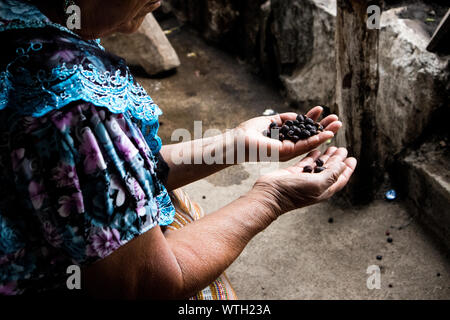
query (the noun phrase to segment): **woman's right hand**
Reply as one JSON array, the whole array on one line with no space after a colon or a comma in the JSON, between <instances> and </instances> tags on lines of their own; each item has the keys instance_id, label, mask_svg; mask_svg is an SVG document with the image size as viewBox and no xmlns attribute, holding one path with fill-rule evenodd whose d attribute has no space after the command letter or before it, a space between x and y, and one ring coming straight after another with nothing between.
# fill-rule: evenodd
<instances>
[{"instance_id":1,"label":"woman's right hand","mask_svg":"<svg viewBox=\"0 0 450 320\"><path fill-rule=\"evenodd\" d=\"M276 215L275 218L289 211L314 204L330 198L347 184L357 165L357 160L354 158L347 158L348 153L345 148L330 147L323 155L317 150L313 151L298 163L291 167L279 170L263 176L257 180L251 192L253 198L267 207ZM323 162L326 169L320 173L304 173L302 169L306 166L315 167L315 161L320 158Z\"/></svg>"}]
</instances>

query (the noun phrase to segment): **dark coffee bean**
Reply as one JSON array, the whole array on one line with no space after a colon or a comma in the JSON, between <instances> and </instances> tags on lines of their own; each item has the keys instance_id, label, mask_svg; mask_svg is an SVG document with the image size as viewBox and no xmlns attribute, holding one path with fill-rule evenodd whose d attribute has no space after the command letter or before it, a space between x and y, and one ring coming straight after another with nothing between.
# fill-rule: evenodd
<instances>
[{"instance_id":1,"label":"dark coffee bean","mask_svg":"<svg viewBox=\"0 0 450 320\"><path fill-rule=\"evenodd\" d=\"M322 167L324 164L324 163L321 159L317 159L315 162L318 167Z\"/></svg>"},{"instance_id":2,"label":"dark coffee bean","mask_svg":"<svg viewBox=\"0 0 450 320\"><path fill-rule=\"evenodd\" d=\"M294 131L293 130L289 130L287 134L288 137L292 137L294 135Z\"/></svg>"},{"instance_id":3,"label":"dark coffee bean","mask_svg":"<svg viewBox=\"0 0 450 320\"><path fill-rule=\"evenodd\" d=\"M311 173L313 172L313 168L310 166L306 166L303 168L303 172L307 173Z\"/></svg>"},{"instance_id":4,"label":"dark coffee bean","mask_svg":"<svg viewBox=\"0 0 450 320\"><path fill-rule=\"evenodd\" d=\"M280 141L284 141L285 139L285 137L283 133L280 133L279 135L279 139Z\"/></svg>"},{"instance_id":5,"label":"dark coffee bean","mask_svg":"<svg viewBox=\"0 0 450 320\"><path fill-rule=\"evenodd\" d=\"M306 139L310 137L311 135L309 131L307 130L303 130L302 133L301 139L302 137L302 139Z\"/></svg>"},{"instance_id":6,"label":"dark coffee bean","mask_svg":"<svg viewBox=\"0 0 450 320\"><path fill-rule=\"evenodd\" d=\"M375 258L378 260L382 260L382 256L380 255L379 255Z\"/></svg>"},{"instance_id":7,"label":"dark coffee bean","mask_svg":"<svg viewBox=\"0 0 450 320\"><path fill-rule=\"evenodd\" d=\"M387 242L390 243L394 242L393 241L393 240L390 236L388 239L387 237Z\"/></svg>"},{"instance_id":8,"label":"dark coffee bean","mask_svg":"<svg viewBox=\"0 0 450 320\"><path fill-rule=\"evenodd\" d=\"M305 120L305 119L303 115L297 115L297 120L300 122L304 122Z\"/></svg>"},{"instance_id":9,"label":"dark coffee bean","mask_svg":"<svg viewBox=\"0 0 450 320\"><path fill-rule=\"evenodd\" d=\"M272 122L269 127L271 129L277 126L278 125L274 122Z\"/></svg>"},{"instance_id":10,"label":"dark coffee bean","mask_svg":"<svg viewBox=\"0 0 450 320\"><path fill-rule=\"evenodd\" d=\"M436 276L439 277L442 275L439 273L437 273Z\"/></svg>"},{"instance_id":11,"label":"dark coffee bean","mask_svg":"<svg viewBox=\"0 0 450 320\"><path fill-rule=\"evenodd\" d=\"M314 129L315 131L315 127L313 125L307 124L306 127L307 130L310 131Z\"/></svg>"},{"instance_id":12,"label":"dark coffee bean","mask_svg":"<svg viewBox=\"0 0 450 320\"><path fill-rule=\"evenodd\" d=\"M298 126L301 130L305 130L306 128L307 127L303 124L301 124Z\"/></svg>"},{"instance_id":13,"label":"dark coffee bean","mask_svg":"<svg viewBox=\"0 0 450 320\"><path fill-rule=\"evenodd\" d=\"M333 218L329 218L328 221L328 223L332 224L333 222L334 224L334 219Z\"/></svg>"},{"instance_id":14,"label":"dark coffee bean","mask_svg":"<svg viewBox=\"0 0 450 320\"><path fill-rule=\"evenodd\" d=\"M206 196L203 196L202 199L206 199Z\"/></svg>"},{"instance_id":15,"label":"dark coffee bean","mask_svg":"<svg viewBox=\"0 0 450 320\"><path fill-rule=\"evenodd\" d=\"M285 123L285 125L290 126L292 126L293 125L293 121L289 120L288 119Z\"/></svg>"},{"instance_id":16,"label":"dark coffee bean","mask_svg":"<svg viewBox=\"0 0 450 320\"><path fill-rule=\"evenodd\" d=\"M302 131L298 128L296 128L295 130L294 128L294 133L295 135L300 137Z\"/></svg>"},{"instance_id":17,"label":"dark coffee bean","mask_svg":"<svg viewBox=\"0 0 450 320\"><path fill-rule=\"evenodd\" d=\"M306 118L305 120L305 124L314 125L314 121L310 118Z\"/></svg>"},{"instance_id":18,"label":"dark coffee bean","mask_svg":"<svg viewBox=\"0 0 450 320\"><path fill-rule=\"evenodd\" d=\"M324 171L325 170L327 169L324 167L316 167L314 171L316 173L320 173Z\"/></svg>"},{"instance_id":19,"label":"dark coffee bean","mask_svg":"<svg viewBox=\"0 0 450 320\"><path fill-rule=\"evenodd\" d=\"M388 231L386 231L385 235L388 236L390 236L390 232Z\"/></svg>"},{"instance_id":20,"label":"dark coffee bean","mask_svg":"<svg viewBox=\"0 0 450 320\"><path fill-rule=\"evenodd\" d=\"M295 143L299 141L300 140L299 136L295 135L293 135L291 139L291 141Z\"/></svg>"},{"instance_id":21,"label":"dark coffee bean","mask_svg":"<svg viewBox=\"0 0 450 320\"><path fill-rule=\"evenodd\" d=\"M391 284L387 285L390 287L388 288L393 288L393 285Z\"/></svg>"},{"instance_id":22,"label":"dark coffee bean","mask_svg":"<svg viewBox=\"0 0 450 320\"><path fill-rule=\"evenodd\" d=\"M311 136L317 135L318 133L316 129L315 128L310 130Z\"/></svg>"},{"instance_id":23,"label":"dark coffee bean","mask_svg":"<svg viewBox=\"0 0 450 320\"><path fill-rule=\"evenodd\" d=\"M280 132L281 130L281 133L285 134L289 131L289 127L286 125L284 125L282 126Z\"/></svg>"},{"instance_id":24,"label":"dark coffee bean","mask_svg":"<svg viewBox=\"0 0 450 320\"><path fill-rule=\"evenodd\" d=\"M293 123L295 126L299 126L300 125L300 121L296 120L294 120Z\"/></svg>"}]
</instances>

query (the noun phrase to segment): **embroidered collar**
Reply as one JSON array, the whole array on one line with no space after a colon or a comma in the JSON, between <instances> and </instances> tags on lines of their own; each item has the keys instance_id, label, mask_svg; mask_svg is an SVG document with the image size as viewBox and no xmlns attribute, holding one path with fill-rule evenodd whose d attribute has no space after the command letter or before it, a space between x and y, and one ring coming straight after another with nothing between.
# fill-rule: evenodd
<instances>
[{"instance_id":1,"label":"embroidered collar","mask_svg":"<svg viewBox=\"0 0 450 320\"><path fill-rule=\"evenodd\" d=\"M9 46L14 45L15 57L11 56L9 61L4 61L6 69L0 70L0 109L11 107L24 114L39 117L53 110L59 109L72 102L82 100L107 109L114 113L130 112L133 117L143 122L143 132L147 131L146 137L154 152L158 152L161 146L161 141L156 135L158 128L158 117L163 113L148 95L143 87L138 84L130 73L123 60L115 60L108 56L98 42L84 40L64 26L51 22L37 7L25 0L0 0L0 33L6 31L31 29L31 32L23 33L25 40L17 40L13 39ZM46 40L44 35L49 27L56 28L54 39ZM25 39L29 33L29 40ZM59 44L59 48L53 47Z\"/></svg>"}]
</instances>

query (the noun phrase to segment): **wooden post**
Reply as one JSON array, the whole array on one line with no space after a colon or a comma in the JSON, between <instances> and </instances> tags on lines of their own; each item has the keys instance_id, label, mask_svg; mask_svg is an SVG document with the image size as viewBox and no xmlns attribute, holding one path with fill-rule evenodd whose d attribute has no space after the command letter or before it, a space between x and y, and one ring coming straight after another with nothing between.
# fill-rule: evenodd
<instances>
[{"instance_id":1,"label":"wooden post","mask_svg":"<svg viewBox=\"0 0 450 320\"><path fill-rule=\"evenodd\" d=\"M355 173L345 192L346 195L352 203L366 203L372 200L378 186L384 174L380 169L380 157L378 151L378 146L376 120L376 103L379 79L378 58L379 30L367 28L368 14L367 10L369 5L377 5L382 9L383 0L368 1L364 0L337 0L336 49L337 78L336 95L337 110L344 123L344 129L338 135L337 140L340 146L346 146L350 154L358 159L359 163Z\"/></svg>"}]
</instances>

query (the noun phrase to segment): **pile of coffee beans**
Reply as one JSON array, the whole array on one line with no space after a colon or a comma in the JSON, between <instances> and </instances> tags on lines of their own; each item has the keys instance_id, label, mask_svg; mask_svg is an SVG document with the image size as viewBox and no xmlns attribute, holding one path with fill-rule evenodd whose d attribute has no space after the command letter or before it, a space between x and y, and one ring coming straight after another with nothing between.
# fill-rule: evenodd
<instances>
[{"instance_id":1,"label":"pile of coffee beans","mask_svg":"<svg viewBox=\"0 0 450 320\"><path fill-rule=\"evenodd\" d=\"M305 115L297 115L296 120L288 120L283 123L279 128L276 123L271 123L269 129L265 133L267 137L271 138L272 135L280 141L289 140L295 143L301 140L305 140L309 138L318 134L324 130L323 126L319 123L310 118Z\"/></svg>"}]
</instances>

